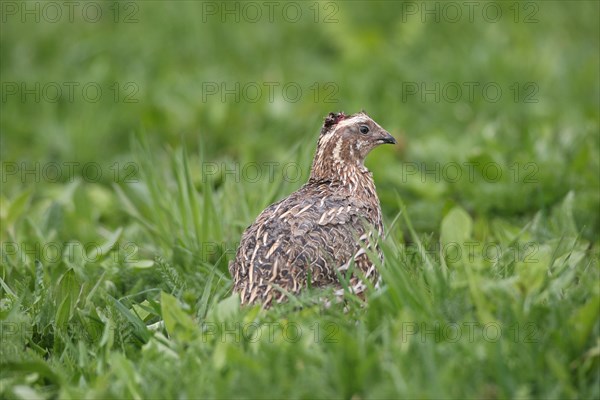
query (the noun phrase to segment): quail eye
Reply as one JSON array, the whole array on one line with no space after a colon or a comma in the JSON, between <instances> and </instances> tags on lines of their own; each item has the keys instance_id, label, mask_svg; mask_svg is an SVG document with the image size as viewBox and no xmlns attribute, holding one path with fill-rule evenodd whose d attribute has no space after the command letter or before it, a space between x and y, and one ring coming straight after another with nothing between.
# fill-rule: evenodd
<instances>
[{"instance_id":1,"label":"quail eye","mask_svg":"<svg viewBox=\"0 0 600 400\"><path fill-rule=\"evenodd\" d=\"M360 126L359 130L361 134L367 134L369 131L369 127L365 125L361 125L363 126Z\"/></svg>"}]
</instances>

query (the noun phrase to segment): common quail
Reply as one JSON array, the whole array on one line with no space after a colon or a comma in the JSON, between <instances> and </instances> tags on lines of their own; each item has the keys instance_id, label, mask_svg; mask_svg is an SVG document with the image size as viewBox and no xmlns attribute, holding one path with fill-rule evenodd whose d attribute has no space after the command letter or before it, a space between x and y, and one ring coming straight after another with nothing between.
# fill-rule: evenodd
<instances>
[{"instance_id":1,"label":"common quail","mask_svg":"<svg viewBox=\"0 0 600 400\"><path fill-rule=\"evenodd\" d=\"M371 150L384 143L395 144L396 140L390 134L363 112L347 116L342 112L329 114L325 119L319 138L308 182L287 197L267 207L244 232L234 260L228 266L234 282L234 291L240 294L242 304L261 303L266 309L273 301L284 302L289 294L297 294L306 286L319 287L330 285L341 289L339 275L345 273L352 263L362 274L351 273L348 285L351 291L360 295L366 288L361 275L374 283L378 283L379 273L368 257L366 249L376 247L382 257L375 241L383 234L382 214L371 172L364 165L364 159Z\"/></svg>"}]
</instances>

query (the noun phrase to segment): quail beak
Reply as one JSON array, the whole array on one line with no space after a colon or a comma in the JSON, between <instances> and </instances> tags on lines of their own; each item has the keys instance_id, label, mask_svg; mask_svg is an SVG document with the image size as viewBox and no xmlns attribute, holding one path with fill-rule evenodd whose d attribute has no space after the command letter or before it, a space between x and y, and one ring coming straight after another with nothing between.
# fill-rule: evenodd
<instances>
[{"instance_id":1,"label":"quail beak","mask_svg":"<svg viewBox=\"0 0 600 400\"><path fill-rule=\"evenodd\" d=\"M383 131L381 132L382 136L381 138L377 139L377 143L382 144L396 144L397 142L395 138L390 134L386 131Z\"/></svg>"}]
</instances>

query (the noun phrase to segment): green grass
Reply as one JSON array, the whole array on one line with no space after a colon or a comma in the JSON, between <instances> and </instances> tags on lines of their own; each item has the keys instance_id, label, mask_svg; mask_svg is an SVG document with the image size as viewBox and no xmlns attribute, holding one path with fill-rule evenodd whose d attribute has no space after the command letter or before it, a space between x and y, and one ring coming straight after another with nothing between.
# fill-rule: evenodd
<instances>
[{"instance_id":1,"label":"green grass","mask_svg":"<svg viewBox=\"0 0 600 400\"><path fill-rule=\"evenodd\" d=\"M600 177L599 2L522 2L517 23L512 2L499 3L504 17L494 24L476 13L474 22L423 21L402 3L320 3L320 19L333 9L337 23L314 23L314 3L301 3L304 17L293 23L276 13L274 21L220 23L220 16L203 21L203 2L145 2L123 12L136 10L137 23L113 22L112 3L103 3L104 17L97 24L82 20L38 23L9 15L0 27L2 97L0 152L2 159L0 301L0 398L556 398L600 398ZM376 150L366 162L373 172L386 221L382 288L369 290L366 304L347 292L344 304L323 305L331 290L311 290L267 311L238 305L227 268L243 230L265 206L291 193L305 181L322 119L329 111L356 112L363 107L401 143ZM53 102L8 94L14 83L35 87L35 83L96 82L104 91L96 104L80 97ZM458 99L408 96L410 84L443 85L492 82L504 91L496 103L480 95ZM265 93L256 101L205 94L208 86L224 82L231 88L253 83L299 84L304 94L294 103L278 90L272 102ZM123 101L130 81L137 90L134 104ZM522 21L534 9L537 23ZM112 86L116 81L121 95L115 102ZM63 169L60 178L51 174L55 165Z\"/></svg>"}]
</instances>

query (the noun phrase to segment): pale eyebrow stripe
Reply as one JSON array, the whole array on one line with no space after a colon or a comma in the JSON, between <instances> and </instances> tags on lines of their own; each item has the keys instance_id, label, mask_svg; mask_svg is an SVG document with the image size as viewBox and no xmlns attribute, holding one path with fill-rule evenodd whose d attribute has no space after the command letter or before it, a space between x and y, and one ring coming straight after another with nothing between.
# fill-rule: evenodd
<instances>
[{"instance_id":1,"label":"pale eyebrow stripe","mask_svg":"<svg viewBox=\"0 0 600 400\"><path fill-rule=\"evenodd\" d=\"M346 126L351 124L363 122L365 123L369 121L369 118L364 116L356 116L351 118L342 120L336 126L336 130L338 126L339 127Z\"/></svg>"}]
</instances>

